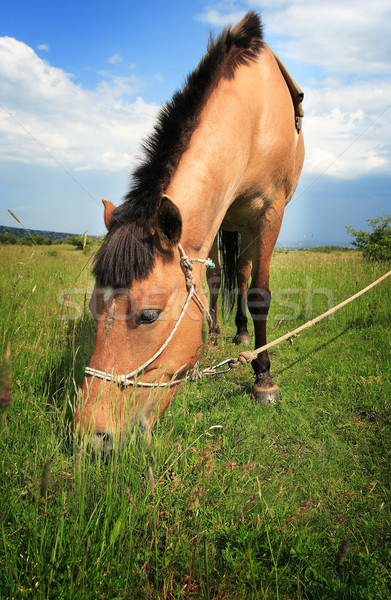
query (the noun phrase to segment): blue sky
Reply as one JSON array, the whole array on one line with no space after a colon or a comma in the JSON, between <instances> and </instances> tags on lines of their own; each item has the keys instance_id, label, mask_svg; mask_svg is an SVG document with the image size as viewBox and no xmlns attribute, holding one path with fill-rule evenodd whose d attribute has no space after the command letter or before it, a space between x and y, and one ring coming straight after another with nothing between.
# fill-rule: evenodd
<instances>
[{"instance_id":1,"label":"blue sky","mask_svg":"<svg viewBox=\"0 0 391 600\"><path fill-rule=\"evenodd\" d=\"M151 131L158 109L179 88L205 52L209 31L218 32L224 25L237 22L249 8L261 12L267 42L280 56L305 92L305 117L303 126L306 144L306 162L299 187L286 212L279 242L300 244L309 241L349 243L345 225L366 229L366 220L390 211L391 168L391 3L387 0L362 1L341 0L321 1L249 0L234 2L197 0L186 2L176 0L136 2L131 0L50 2L15 0L3 5L0 23L0 224L18 226L6 210L13 210L26 228L71 232L105 233L100 200L104 196L118 204L127 190L129 177L140 156L140 141Z\"/></svg>"}]
</instances>

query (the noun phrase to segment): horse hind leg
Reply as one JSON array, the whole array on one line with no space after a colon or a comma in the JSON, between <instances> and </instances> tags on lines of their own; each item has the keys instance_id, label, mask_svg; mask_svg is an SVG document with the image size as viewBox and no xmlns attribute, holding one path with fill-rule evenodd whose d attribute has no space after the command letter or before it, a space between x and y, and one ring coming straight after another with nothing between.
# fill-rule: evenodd
<instances>
[{"instance_id":1,"label":"horse hind leg","mask_svg":"<svg viewBox=\"0 0 391 600\"><path fill-rule=\"evenodd\" d=\"M235 323L237 330L236 334L234 338L234 343L238 345L250 345L251 341L250 335L247 328L247 288L249 279L251 274L252 256L252 251L251 236L246 232L242 232L241 239L241 247L237 267L237 282L238 286L237 309L235 319Z\"/></svg>"}]
</instances>

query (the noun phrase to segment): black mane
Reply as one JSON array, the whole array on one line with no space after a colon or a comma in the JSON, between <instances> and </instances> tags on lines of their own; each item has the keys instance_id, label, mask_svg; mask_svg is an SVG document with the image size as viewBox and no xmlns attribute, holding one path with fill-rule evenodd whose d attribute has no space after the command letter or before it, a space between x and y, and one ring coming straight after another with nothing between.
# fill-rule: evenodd
<instances>
[{"instance_id":1,"label":"black mane","mask_svg":"<svg viewBox=\"0 0 391 600\"><path fill-rule=\"evenodd\" d=\"M175 93L172 99L161 109L154 132L143 144L144 158L143 162L133 173L131 187L122 204L113 211L110 228L104 242L96 256L93 272L99 285L125 289L134 280L145 278L153 267L155 254L160 249L158 237L154 233L155 219L162 197L176 170L182 155L187 149L192 134L198 125L201 112L214 88L222 77L232 80L238 67L256 59L263 47L262 26L258 15L251 10L237 26L225 29L216 41L210 40L207 53L193 73L189 75L183 90Z\"/></svg>"}]
</instances>

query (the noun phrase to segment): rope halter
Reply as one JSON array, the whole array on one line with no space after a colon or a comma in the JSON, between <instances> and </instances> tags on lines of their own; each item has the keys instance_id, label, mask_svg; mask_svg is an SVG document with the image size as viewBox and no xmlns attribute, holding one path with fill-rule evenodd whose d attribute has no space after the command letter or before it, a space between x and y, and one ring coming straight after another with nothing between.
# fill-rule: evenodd
<instances>
[{"instance_id":1,"label":"rope halter","mask_svg":"<svg viewBox=\"0 0 391 600\"><path fill-rule=\"evenodd\" d=\"M127 387L133 385L140 387L168 387L179 383L188 379L188 377L180 379L175 379L165 383L150 383L139 381L135 381L135 377L159 357L165 349L173 337L179 326L184 316L192 298L205 311L206 317L210 326L213 322L209 312L196 291L194 277L192 271L194 262L199 262L210 268L215 268L214 263L209 259L204 260L199 258L191 259L186 255L181 245L177 244L180 255L180 265L185 276L186 285L188 292L183 308L178 319L166 340L153 356L140 366L128 374L116 375L89 367L85 367L85 374L104 380L113 382L123 387Z\"/></svg>"}]
</instances>

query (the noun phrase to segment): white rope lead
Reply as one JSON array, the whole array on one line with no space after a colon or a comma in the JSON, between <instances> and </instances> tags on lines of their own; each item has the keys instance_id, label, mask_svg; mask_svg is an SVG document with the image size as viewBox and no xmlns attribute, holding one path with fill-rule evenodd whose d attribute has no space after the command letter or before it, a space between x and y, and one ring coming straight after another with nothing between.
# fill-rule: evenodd
<instances>
[{"instance_id":1,"label":"white rope lead","mask_svg":"<svg viewBox=\"0 0 391 600\"><path fill-rule=\"evenodd\" d=\"M198 262L203 263L207 267L214 268L214 263L209 259L189 259L180 244L177 245L181 256L180 261L181 267L184 273L188 290L188 294L180 315L174 327L165 341L155 354L143 364L128 374L115 375L112 373L102 371L89 367L85 367L85 374L104 380L113 382L125 387L133 385L140 387L165 387L175 385L189 378L187 376L182 379L171 381L164 383L151 383L139 381L133 381L135 377L159 357L165 349L173 337L179 326L185 314L189 304L193 296L206 313L208 319L211 323L211 317L207 309L196 291L194 278L192 274L192 262Z\"/></svg>"}]
</instances>

